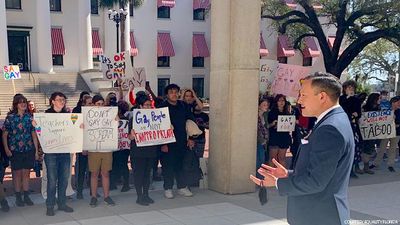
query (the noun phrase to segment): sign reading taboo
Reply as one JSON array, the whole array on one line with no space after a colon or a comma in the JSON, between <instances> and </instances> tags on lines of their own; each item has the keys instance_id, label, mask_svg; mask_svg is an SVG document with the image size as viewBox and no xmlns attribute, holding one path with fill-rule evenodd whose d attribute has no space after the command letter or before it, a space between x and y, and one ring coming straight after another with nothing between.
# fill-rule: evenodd
<instances>
[{"instance_id":1,"label":"sign reading taboo","mask_svg":"<svg viewBox=\"0 0 400 225\"><path fill-rule=\"evenodd\" d=\"M4 66L3 69L3 76L5 80L8 80L21 79L21 75L20 70L18 65L13 65L9 66Z\"/></svg>"},{"instance_id":2,"label":"sign reading taboo","mask_svg":"<svg viewBox=\"0 0 400 225\"><path fill-rule=\"evenodd\" d=\"M383 139L392 138L396 136L396 129L394 119L394 111L388 110L381 110L383 111L364 112L361 117L359 121L359 125L361 133L363 140Z\"/></svg>"},{"instance_id":3,"label":"sign reading taboo","mask_svg":"<svg viewBox=\"0 0 400 225\"><path fill-rule=\"evenodd\" d=\"M115 54L113 57L108 57L104 55L100 55L99 57L103 74L103 78L107 80L116 80L119 78L123 79L127 77L132 77L133 75L133 69L132 65L130 61L130 57L129 51L126 51Z\"/></svg>"},{"instance_id":4,"label":"sign reading taboo","mask_svg":"<svg viewBox=\"0 0 400 225\"><path fill-rule=\"evenodd\" d=\"M123 119L119 120L118 129L118 134L119 138L118 147L119 150L126 149L130 149L130 144L131 140L127 137L129 137L129 121L127 120L121 120Z\"/></svg>"},{"instance_id":5,"label":"sign reading taboo","mask_svg":"<svg viewBox=\"0 0 400 225\"><path fill-rule=\"evenodd\" d=\"M291 132L295 130L296 119L294 115L280 115L278 116L277 131L280 132Z\"/></svg>"},{"instance_id":6,"label":"sign reading taboo","mask_svg":"<svg viewBox=\"0 0 400 225\"><path fill-rule=\"evenodd\" d=\"M44 153L67 153L82 152L83 140L83 131L80 127L83 122L82 114L78 113L77 114L63 113L34 113L34 119L37 125L36 124L35 130L39 140Z\"/></svg>"},{"instance_id":7,"label":"sign reading taboo","mask_svg":"<svg viewBox=\"0 0 400 225\"><path fill-rule=\"evenodd\" d=\"M118 107L82 107L82 111L84 123L83 140L83 149L94 152L109 152L113 151L118 150L118 121L116 120L118 111Z\"/></svg>"},{"instance_id":8,"label":"sign reading taboo","mask_svg":"<svg viewBox=\"0 0 400 225\"><path fill-rule=\"evenodd\" d=\"M133 128L135 131L135 138L137 146L149 146L169 143L176 142L173 130L171 127L169 112L168 107L153 109L135 109L133 112Z\"/></svg>"}]
</instances>

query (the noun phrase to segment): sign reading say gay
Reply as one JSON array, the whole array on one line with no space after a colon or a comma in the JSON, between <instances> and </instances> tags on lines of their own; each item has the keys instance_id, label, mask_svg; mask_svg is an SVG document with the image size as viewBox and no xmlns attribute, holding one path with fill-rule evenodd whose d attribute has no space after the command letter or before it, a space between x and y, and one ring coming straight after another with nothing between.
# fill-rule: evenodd
<instances>
[{"instance_id":1,"label":"sign reading say gay","mask_svg":"<svg viewBox=\"0 0 400 225\"><path fill-rule=\"evenodd\" d=\"M131 62L130 63L129 51L125 51L116 54L111 57L108 57L104 55L103 55L98 56L100 57L101 66L103 74L103 78L107 80L117 80L118 78L123 79L127 77L132 77L133 75L133 68Z\"/></svg>"},{"instance_id":2,"label":"sign reading say gay","mask_svg":"<svg viewBox=\"0 0 400 225\"><path fill-rule=\"evenodd\" d=\"M169 143L176 142L173 130L171 127L170 117L169 112L167 107L162 108L154 109L135 109L133 112L133 126L135 133L135 138L137 146L149 146Z\"/></svg>"},{"instance_id":3,"label":"sign reading say gay","mask_svg":"<svg viewBox=\"0 0 400 225\"><path fill-rule=\"evenodd\" d=\"M19 66L15 65L10 65L12 66L4 66L3 69L3 75L5 80L21 79L21 75L20 71Z\"/></svg>"}]
</instances>

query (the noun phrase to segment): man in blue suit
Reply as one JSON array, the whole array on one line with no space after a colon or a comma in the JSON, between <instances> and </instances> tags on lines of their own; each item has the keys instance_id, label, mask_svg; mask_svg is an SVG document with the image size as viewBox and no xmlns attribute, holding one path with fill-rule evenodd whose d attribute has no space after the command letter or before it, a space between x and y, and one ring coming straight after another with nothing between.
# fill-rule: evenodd
<instances>
[{"instance_id":1,"label":"man in blue suit","mask_svg":"<svg viewBox=\"0 0 400 225\"><path fill-rule=\"evenodd\" d=\"M276 168L264 165L257 171L265 177L262 181L251 175L251 179L257 184L267 187L276 187L282 196L288 196L287 209L287 218L290 225L344 225L350 218L350 212L348 204L348 191L349 177L354 157L354 141L352 129L346 114L337 101L341 93L341 85L337 78L329 74L315 73L303 79L298 102L301 106L302 114L307 117L317 117L317 122L307 140L302 141L298 154L294 162L294 171L289 171L273 159Z\"/></svg>"}]
</instances>

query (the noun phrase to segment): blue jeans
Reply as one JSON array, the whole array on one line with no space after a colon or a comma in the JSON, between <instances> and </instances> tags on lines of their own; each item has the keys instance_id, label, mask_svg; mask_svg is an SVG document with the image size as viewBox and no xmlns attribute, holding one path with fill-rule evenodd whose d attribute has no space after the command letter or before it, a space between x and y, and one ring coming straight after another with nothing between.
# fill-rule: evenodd
<instances>
[{"instance_id":1,"label":"blue jeans","mask_svg":"<svg viewBox=\"0 0 400 225\"><path fill-rule=\"evenodd\" d=\"M55 204L55 196L57 190L58 202L57 201L58 207L62 207L66 205L66 191L68 183L68 180L70 172L70 153L52 153L50 154L45 154L44 160L45 160L47 171L47 195L46 204L47 208L53 208Z\"/></svg>"},{"instance_id":2,"label":"blue jeans","mask_svg":"<svg viewBox=\"0 0 400 225\"><path fill-rule=\"evenodd\" d=\"M265 163L265 150L263 145L259 144L257 144L256 162L256 177L259 178L264 178L257 172L258 168L260 168L262 163Z\"/></svg>"}]
</instances>

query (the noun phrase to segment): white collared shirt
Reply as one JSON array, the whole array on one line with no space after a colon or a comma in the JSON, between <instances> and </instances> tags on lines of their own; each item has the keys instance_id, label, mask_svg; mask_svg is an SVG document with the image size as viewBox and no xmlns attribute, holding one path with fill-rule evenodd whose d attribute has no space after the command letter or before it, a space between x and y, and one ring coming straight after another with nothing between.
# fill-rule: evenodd
<instances>
[{"instance_id":1,"label":"white collared shirt","mask_svg":"<svg viewBox=\"0 0 400 225\"><path fill-rule=\"evenodd\" d=\"M337 104L333 106L328 109L320 114L317 118L317 121L314 123L316 124L326 115L331 111L336 108L339 108L340 106L341 105Z\"/></svg>"}]
</instances>

